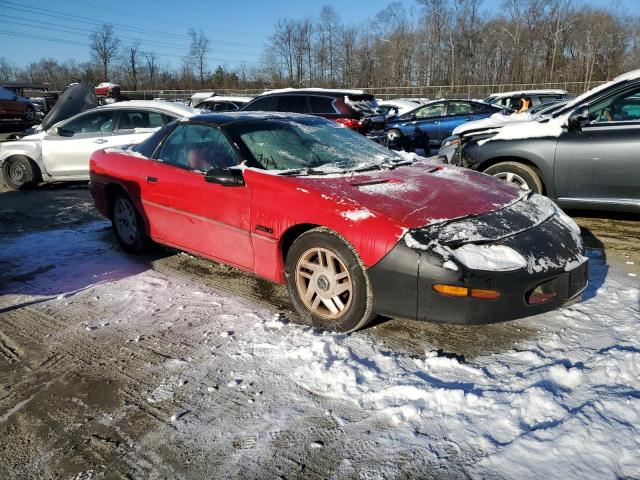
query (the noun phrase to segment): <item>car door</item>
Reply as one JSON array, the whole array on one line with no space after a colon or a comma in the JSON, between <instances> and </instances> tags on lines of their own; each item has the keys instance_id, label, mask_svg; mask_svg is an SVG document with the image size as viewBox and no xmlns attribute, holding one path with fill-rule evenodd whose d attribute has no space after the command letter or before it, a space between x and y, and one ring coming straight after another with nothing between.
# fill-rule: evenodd
<instances>
[{"instance_id":1,"label":"car door","mask_svg":"<svg viewBox=\"0 0 640 480\"><path fill-rule=\"evenodd\" d=\"M113 134L110 146L119 146L124 145L137 144L145 140L167 123L178 118L170 116L162 112L143 109L132 109L128 108L120 111L118 125Z\"/></svg>"},{"instance_id":2,"label":"car door","mask_svg":"<svg viewBox=\"0 0 640 480\"><path fill-rule=\"evenodd\" d=\"M440 124L439 139L441 141L445 138L449 137L454 129L461 124L475 119L475 117L472 105L468 102L462 101L448 101L446 104L446 114L442 119Z\"/></svg>"},{"instance_id":3,"label":"car door","mask_svg":"<svg viewBox=\"0 0 640 480\"><path fill-rule=\"evenodd\" d=\"M205 171L210 167L225 168L237 164L237 152L220 129L209 125L189 123L177 126L162 143L149 167L149 172L145 177L142 200L143 205L150 222L152 237L164 243L247 269L253 270L253 251L250 234L250 202L251 192L247 186L223 186L205 181Z\"/></svg>"},{"instance_id":4,"label":"car door","mask_svg":"<svg viewBox=\"0 0 640 480\"><path fill-rule=\"evenodd\" d=\"M640 89L636 87L602 100L588 107L590 122L579 130L566 130L559 137L555 155L554 176L556 180L557 197L578 199L595 202L638 202L640 198L640 121Z\"/></svg>"},{"instance_id":5,"label":"car door","mask_svg":"<svg viewBox=\"0 0 640 480\"><path fill-rule=\"evenodd\" d=\"M420 107L409 114L412 119L406 124L410 125L414 125L429 139L429 143L433 145L439 145L442 138L441 129L441 123L445 113L445 102L437 102Z\"/></svg>"},{"instance_id":6,"label":"car door","mask_svg":"<svg viewBox=\"0 0 640 480\"><path fill-rule=\"evenodd\" d=\"M76 116L59 126L57 131L50 129L43 138L42 145L42 158L48 173L54 176L89 176L89 160L92 153L97 150L111 146L112 135L117 119L117 109L108 108L90 111Z\"/></svg>"}]
</instances>

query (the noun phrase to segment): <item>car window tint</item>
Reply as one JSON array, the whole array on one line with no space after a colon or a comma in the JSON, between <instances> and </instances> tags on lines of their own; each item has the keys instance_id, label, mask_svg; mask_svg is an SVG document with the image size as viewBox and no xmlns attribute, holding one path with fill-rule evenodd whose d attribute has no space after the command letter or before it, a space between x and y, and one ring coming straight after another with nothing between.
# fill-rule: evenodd
<instances>
[{"instance_id":1,"label":"car window tint","mask_svg":"<svg viewBox=\"0 0 640 480\"><path fill-rule=\"evenodd\" d=\"M261 98L250 103L247 110L256 111L272 111L276 110L276 108L278 97L267 97L265 98Z\"/></svg>"},{"instance_id":2,"label":"car window tint","mask_svg":"<svg viewBox=\"0 0 640 480\"><path fill-rule=\"evenodd\" d=\"M607 98L595 104L589 108L589 116L592 121L601 122L640 121L640 89L636 89L618 94Z\"/></svg>"},{"instance_id":3,"label":"car window tint","mask_svg":"<svg viewBox=\"0 0 640 480\"><path fill-rule=\"evenodd\" d=\"M76 119L64 125L62 128L65 133L73 133L71 134L110 132L114 130L116 110L110 110L112 109L99 112L93 112Z\"/></svg>"},{"instance_id":4,"label":"car window tint","mask_svg":"<svg viewBox=\"0 0 640 480\"><path fill-rule=\"evenodd\" d=\"M2 87L0 87L0 99L7 100L12 100L16 95L11 91Z\"/></svg>"},{"instance_id":5,"label":"car window tint","mask_svg":"<svg viewBox=\"0 0 640 480\"><path fill-rule=\"evenodd\" d=\"M425 118L438 117L444 115L444 103L439 103L441 104L429 105L425 106L421 108L419 108L414 111L416 118Z\"/></svg>"},{"instance_id":6,"label":"car window tint","mask_svg":"<svg viewBox=\"0 0 640 480\"><path fill-rule=\"evenodd\" d=\"M472 111L471 105L466 102L455 102L453 101L448 103L448 107L447 112L448 115L461 115L470 114Z\"/></svg>"},{"instance_id":7,"label":"car window tint","mask_svg":"<svg viewBox=\"0 0 640 480\"><path fill-rule=\"evenodd\" d=\"M313 96L309 96L311 112L317 114L321 114L336 113L334 108L333 103L335 99L327 97Z\"/></svg>"},{"instance_id":8,"label":"car window tint","mask_svg":"<svg viewBox=\"0 0 640 480\"><path fill-rule=\"evenodd\" d=\"M183 168L205 172L212 168L227 168L237 163L236 153L225 136L218 128L205 125L186 124L178 126L163 143L157 156L163 162Z\"/></svg>"},{"instance_id":9,"label":"car window tint","mask_svg":"<svg viewBox=\"0 0 640 480\"><path fill-rule=\"evenodd\" d=\"M287 96L282 96L278 98L278 106L277 110L283 112L302 113L306 113L306 97L302 95L291 95Z\"/></svg>"},{"instance_id":10,"label":"car window tint","mask_svg":"<svg viewBox=\"0 0 640 480\"><path fill-rule=\"evenodd\" d=\"M137 111L133 110L125 110L121 112L119 126L118 130L128 130L138 128L158 128L162 126L166 123L166 117L161 113L142 110Z\"/></svg>"}]
</instances>

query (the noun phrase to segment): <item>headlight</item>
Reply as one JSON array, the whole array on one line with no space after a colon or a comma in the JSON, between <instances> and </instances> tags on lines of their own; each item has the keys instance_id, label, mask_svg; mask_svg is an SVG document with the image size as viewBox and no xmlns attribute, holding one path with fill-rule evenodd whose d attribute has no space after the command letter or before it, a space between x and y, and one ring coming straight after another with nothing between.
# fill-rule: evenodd
<instances>
[{"instance_id":1,"label":"headlight","mask_svg":"<svg viewBox=\"0 0 640 480\"><path fill-rule=\"evenodd\" d=\"M445 140L441 146L441 149L448 148L446 147L454 146L460 144L461 140L460 138L451 138L449 139L445 139Z\"/></svg>"},{"instance_id":2,"label":"headlight","mask_svg":"<svg viewBox=\"0 0 640 480\"><path fill-rule=\"evenodd\" d=\"M511 271L526 267L527 265L525 258L513 249L509 247L501 245L484 245L466 244L452 251L453 255L457 260L468 268L477 270L492 271Z\"/></svg>"}]
</instances>

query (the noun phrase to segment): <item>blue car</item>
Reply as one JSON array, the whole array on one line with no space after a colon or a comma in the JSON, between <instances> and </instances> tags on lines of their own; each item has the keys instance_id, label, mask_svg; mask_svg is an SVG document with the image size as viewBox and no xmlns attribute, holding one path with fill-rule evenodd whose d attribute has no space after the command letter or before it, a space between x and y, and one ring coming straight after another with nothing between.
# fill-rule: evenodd
<instances>
[{"instance_id":1,"label":"blue car","mask_svg":"<svg viewBox=\"0 0 640 480\"><path fill-rule=\"evenodd\" d=\"M463 123L488 117L495 113L500 112L502 108L479 101L463 100L439 100L422 105L411 111L398 116L388 118L385 130L387 137L387 143L390 148L412 151L416 148L423 148L428 155L432 148L439 148L442 140L450 136L454 128Z\"/></svg>"}]
</instances>

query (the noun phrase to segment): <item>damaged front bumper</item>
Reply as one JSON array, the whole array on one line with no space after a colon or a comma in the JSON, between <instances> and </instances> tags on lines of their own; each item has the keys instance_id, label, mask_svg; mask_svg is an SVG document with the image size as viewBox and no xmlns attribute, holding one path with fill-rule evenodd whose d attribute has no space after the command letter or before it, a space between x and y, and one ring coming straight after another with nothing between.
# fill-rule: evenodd
<instances>
[{"instance_id":1,"label":"damaged front bumper","mask_svg":"<svg viewBox=\"0 0 640 480\"><path fill-rule=\"evenodd\" d=\"M566 302L579 296L587 286L588 266L580 238L562 216L553 214L544 219L545 210L541 208L538 218L529 212L528 220L536 225L527 228L513 216L522 206L506 211L495 212L487 218L473 219L478 227L474 232L463 229L465 239L455 239L461 230L453 227L453 223L409 231L384 258L368 270L374 297L374 310L381 315L455 324L480 324L507 321L538 314L558 308ZM457 246L468 245L471 240L476 245L491 245L515 251L526 260L526 265L507 270L484 270L467 266L455 254ZM435 284L463 287L469 291L469 296L452 296L438 293L434 288ZM499 293L498 298L488 299L471 297L471 290L494 291ZM502 233L500 237L490 231L492 225ZM508 216L510 221L508 229L504 223Z\"/></svg>"}]
</instances>

